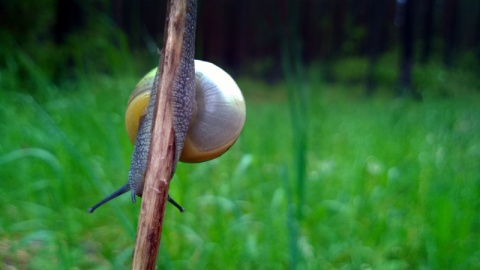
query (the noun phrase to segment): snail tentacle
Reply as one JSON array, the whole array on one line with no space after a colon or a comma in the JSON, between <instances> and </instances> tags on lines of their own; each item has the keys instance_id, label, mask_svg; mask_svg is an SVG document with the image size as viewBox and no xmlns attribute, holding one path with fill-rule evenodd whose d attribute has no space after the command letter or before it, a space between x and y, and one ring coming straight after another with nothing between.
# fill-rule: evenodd
<instances>
[{"instance_id":1,"label":"snail tentacle","mask_svg":"<svg viewBox=\"0 0 480 270\"><path fill-rule=\"evenodd\" d=\"M109 201L129 191L130 189L130 187L128 183L123 186L96 204L88 210L89 213L93 213L97 208Z\"/></svg>"}]
</instances>

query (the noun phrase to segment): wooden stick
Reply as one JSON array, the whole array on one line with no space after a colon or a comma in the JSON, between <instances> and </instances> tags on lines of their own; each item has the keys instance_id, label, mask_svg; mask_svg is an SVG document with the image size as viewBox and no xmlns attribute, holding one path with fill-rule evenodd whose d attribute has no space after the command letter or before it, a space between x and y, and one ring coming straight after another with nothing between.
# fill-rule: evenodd
<instances>
[{"instance_id":1,"label":"wooden stick","mask_svg":"<svg viewBox=\"0 0 480 270\"><path fill-rule=\"evenodd\" d=\"M173 171L175 167L174 157L175 151L174 140L172 95L173 83L176 77L181 57L186 15L186 0L170 0L167 4L167 14L163 47L161 61L159 65L160 76L157 76L158 94L153 125L151 145L145 179L141 208L138 225L136 242L133 257L132 269L155 269L160 241L169 186Z\"/></svg>"}]
</instances>

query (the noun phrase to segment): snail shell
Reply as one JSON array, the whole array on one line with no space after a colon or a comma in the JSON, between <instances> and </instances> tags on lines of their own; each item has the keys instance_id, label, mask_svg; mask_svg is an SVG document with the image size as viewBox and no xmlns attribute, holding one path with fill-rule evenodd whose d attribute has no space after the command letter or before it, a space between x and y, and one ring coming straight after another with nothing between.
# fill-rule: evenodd
<instances>
[{"instance_id":1,"label":"snail shell","mask_svg":"<svg viewBox=\"0 0 480 270\"><path fill-rule=\"evenodd\" d=\"M196 90L195 99L195 109L188 132L183 150L180 157L180 161L185 162L200 162L213 159L221 155L233 145L239 136L245 121L246 111L244 98L239 88L230 75L214 64L205 61L195 60L195 86ZM150 95L150 89L156 74L156 67L146 75L137 85L129 98L125 119L127 132L131 142L135 144L135 140L141 118L145 113Z\"/></svg>"}]
</instances>

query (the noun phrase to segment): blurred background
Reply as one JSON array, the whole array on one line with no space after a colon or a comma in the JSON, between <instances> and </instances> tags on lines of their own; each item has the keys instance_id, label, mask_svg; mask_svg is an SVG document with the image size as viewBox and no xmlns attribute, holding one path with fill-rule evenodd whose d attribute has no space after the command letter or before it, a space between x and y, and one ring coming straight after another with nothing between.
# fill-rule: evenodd
<instances>
[{"instance_id":1,"label":"blurred background","mask_svg":"<svg viewBox=\"0 0 480 270\"><path fill-rule=\"evenodd\" d=\"M480 95L480 1L463 0L314 0L240 1L198 0L196 58L212 62L228 71L237 81L247 102L247 121L240 139L224 156L202 164L180 164L169 192L187 211L182 213L168 205L158 262L159 268L268 269L476 269L480 268ZM90 1L68 0L21 1L1 0L0 5L0 191L0 269L130 269L139 209L125 194L89 215L87 208L126 183L132 148L123 126L127 99L138 80L158 63L157 48L162 48L166 1L134 1L112 0Z\"/></svg>"}]
</instances>

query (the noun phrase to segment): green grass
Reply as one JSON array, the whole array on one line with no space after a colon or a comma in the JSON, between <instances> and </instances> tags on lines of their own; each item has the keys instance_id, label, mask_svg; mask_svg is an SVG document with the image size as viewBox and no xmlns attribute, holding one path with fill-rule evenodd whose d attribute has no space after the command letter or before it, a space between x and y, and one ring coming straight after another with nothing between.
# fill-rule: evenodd
<instances>
[{"instance_id":1,"label":"green grass","mask_svg":"<svg viewBox=\"0 0 480 270\"><path fill-rule=\"evenodd\" d=\"M159 268L191 269L285 269L292 265L302 269L476 269L480 268L480 96L472 90L448 98L430 95L420 103L381 95L368 99L358 95L359 89L326 85L313 81L309 86L305 192L301 219L295 221L288 210L292 194L285 179L295 179L296 170L292 128L284 84L273 86L247 80L239 80L247 101L247 121L241 137L230 151L217 160L199 164L180 164L169 192L188 211L181 213L168 205L158 262ZM132 148L124 131L123 116L128 95L137 80L130 76L114 77L99 76L57 87L49 86L36 94L15 87L15 80L0 89L0 180L0 269L12 266L22 269L128 269L130 265L140 204L131 204L129 195L125 195L103 206L92 215L87 212L88 208L126 182ZM291 244L298 250L295 262L291 262ZM296 235L292 244L289 237L293 219Z\"/></svg>"}]
</instances>

